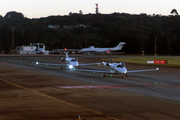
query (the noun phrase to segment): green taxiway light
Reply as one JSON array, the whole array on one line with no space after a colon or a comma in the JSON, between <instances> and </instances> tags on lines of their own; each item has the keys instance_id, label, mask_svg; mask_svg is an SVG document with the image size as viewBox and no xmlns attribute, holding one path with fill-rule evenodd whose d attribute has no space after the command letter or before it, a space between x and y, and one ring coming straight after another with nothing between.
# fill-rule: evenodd
<instances>
[{"instance_id":1,"label":"green taxiway light","mask_svg":"<svg viewBox=\"0 0 180 120\"><path fill-rule=\"evenodd\" d=\"M32 63L33 65L33 62Z\"/></svg>"},{"instance_id":2,"label":"green taxiway light","mask_svg":"<svg viewBox=\"0 0 180 120\"><path fill-rule=\"evenodd\" d=\"M155 84L157 84L156 82Z\"/></svg>"},{"instance_id":3,"label":"green taxiway light","mask_svg":"<svg viewBox=\"0 0 180 120\"><path fill-rule=\"evenodd\" d=\"M57 67L56 65L55 67Z\"/></svg>"},{"instance_id":4,"label":"green taxiway light","mask_svg":"<svg viewBox=\"0 0 180 120\"><path fill-rule=\"evenodd\" d=\"M26 61L25 61L26 63L28 62Z\"/></svg>"},{"instance_id":5,"label":"green taxiway light","mask_svg":"<svg viewBox=\"0 0 180 120\"><path fill-rule=\"evenodd\" d=\"M47 64L46 65L47 67Z\"/></svg>"},{"instance_id":6,"label":"green taxiway light","mask_svg":"<svg viewBox=\"0 0 180 120\"><path fill-rule=\"evenodd\" d=\"M72 69L75 70L75 68Z\"/></svg>"},{"instance_id":7,"label":"green taxiway light","mask_svg":"<svg viewBox=\"0 0 180 120\"><path fill-rule=\"evenodd\" d=\"M111 77L113 76L111 75L110 75Z\"/></svg>"},{"instance_id":8,"label":"green taxiway light","mask_svg":"<svg viewBox=\"0 0 180 120\"><path fill-rule=\"evenodd\" d=\"M94 73L95 75L95 72Z\"/></svg>"},{"instance_id":9,"label":"green taxiway light","mask_svg":"<svg viewBox=\"0 0 180 120\"><path fill-rule=\"evenodd\" d=\"M21 63L21 60L20 61Z\"/></svg>"},{"instance_id":10,"label":"green taxiway light","mask_svg":"<svg viewBox=\"0 0 180 120\"><path fill-rule=\"evenodd\" d=\"M10 61L12 61L11 59Z\"/></svg>"}]
</instances>

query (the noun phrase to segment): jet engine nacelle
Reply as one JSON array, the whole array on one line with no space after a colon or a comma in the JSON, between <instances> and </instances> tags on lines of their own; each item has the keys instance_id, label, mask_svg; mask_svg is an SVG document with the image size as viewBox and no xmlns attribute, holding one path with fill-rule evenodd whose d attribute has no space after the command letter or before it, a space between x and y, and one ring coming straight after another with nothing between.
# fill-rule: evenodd
<instances>
[{"instance_id":1,"label":"jet engine nacelle","mask_svg":"<svg viewBox=\"0 0 180 120\"><path fill-rule=\"evenodd\" d=\"M62 57L61 60L63 62L65 62L66 58L64 57Z\"/></svg>"},{"instance_id":2,"label":"jet engine nacelle","mask_svg":"<svg viewBox=\"0 0 180 120\"><path fill-rule=\"evenodd\" d=\"M103 63L105 67L108 67L109 65L109 63L107 62L105 62Z\"/></svg>"}]
</instances>

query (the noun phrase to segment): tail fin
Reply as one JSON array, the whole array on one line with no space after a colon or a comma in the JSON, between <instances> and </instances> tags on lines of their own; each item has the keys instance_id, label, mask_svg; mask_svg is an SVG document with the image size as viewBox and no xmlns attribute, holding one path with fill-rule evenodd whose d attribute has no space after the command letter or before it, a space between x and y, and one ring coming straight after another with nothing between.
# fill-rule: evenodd
<instances>
[{"instance_id":1,"label":"tail fin","mask_svg":"<svg viewBox=\"0 0 180 120\"><path fill-rule=\"evenodd\" d=\"M65 55L67 59L68 57L68 52L65 52Z\"/></svg>"},{"instance_id":2,"label":"tail fin","mask_svg":"<svg viewBox=\"0 0 180 120\"><path fill-rule=\"evenodd\" d=\"M127 44L123 42L121 42L114 48L121 50L124 44Z\"/></svg>"}]
</instances>

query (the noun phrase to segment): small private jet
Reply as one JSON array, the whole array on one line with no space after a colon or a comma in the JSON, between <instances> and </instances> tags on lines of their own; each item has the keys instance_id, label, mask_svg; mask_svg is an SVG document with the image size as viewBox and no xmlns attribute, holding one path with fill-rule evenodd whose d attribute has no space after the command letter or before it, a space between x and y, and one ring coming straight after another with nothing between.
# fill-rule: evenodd
<instances>
[{"instance_id":1,"label":"small private jet","mask_svg":"<svg viewBox=\"0 0 180 120\"><path fill-rule=\"evenodd\" d=\"M112 51L116 51L121 50L124 44L127 44L123 42L120 42L116 47L110 48L96 48L93 46L88 47L90 48L84 48L79 51L80 52L99 52Z\"/></svg>"},{"instance_id":2,"label":"small private jet","mask_svg":"<svg viewBox=\"0 0 180 120\"><path fill-rule=\"evenodd\" d=\"M78 59L77 57L72 58L68 57L68 52L65 52L65 54L66 56L61 58L61 61L64 62L65 62L65 64L61 64L47 63L42 63L36 62L36 64L40 64L49 65L59 66L60 70L61 69L64 67L69 68L67 69L72 69L77 67L78 68L82 67L80 66L92 65L99 64L97 63L91 63L83 64L79 64Z\"/></svg>"},{"instance_id":3,"label":"small private jet","mask_svg":"<svg viewBox=\"0 0 180 120\"><path fill-rule=\"evenodd\" d=\"M93 72L102 73L102 75L104 78L106 74L108 74L121 75L122 79L124 75L127 77L129 76L129 73L138 72L152 71L156 71L160 69L159 68L153 69L138 70L128 71L126 67L125 68L125 63L121 62L119 63L115 63L103 62L103 63L105 67L109 67L111 69L108 71L104 71L96 70L92 70L78 69L80 71Z\"/></svg>"}]
</instances>

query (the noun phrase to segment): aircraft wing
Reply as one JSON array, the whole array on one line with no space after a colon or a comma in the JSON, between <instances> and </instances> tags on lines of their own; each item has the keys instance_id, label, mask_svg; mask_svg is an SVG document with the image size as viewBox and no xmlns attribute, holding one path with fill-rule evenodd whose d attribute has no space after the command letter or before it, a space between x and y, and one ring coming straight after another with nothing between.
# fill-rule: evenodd
<instances>
[{"instance_id":1,"label":"aircraft wing","mask_svg":"<svg viewBox=\"0 0 180 120\"><path fill-rule=\"evenodd\" d=\"M81 69L75 69L78 71L91 72L103 73L107 73L106 74L108 73L111 74L111 72L110 71L106 71L94 70Z\"/></svg>"},{"instance_id":2,"label":"aircraft wing","mask_svg":"<svg viewBox=\"0 0 180 120\"><path fill-rule=\"evenodd\" d=\"M37 63L35 64L47 65L51 65L58 66L62 66L66 67L68 65L66 64L59 64L47 63Z\"/></svg>"},{"instance_id":3,"label":"aircraft wing","mask_svg":"<svg viewBox=\"0 0 180 120\"><path fill-rule=\"evenodd\" d=\"M79 64L79 66L83 66L90 65L100 65L102 63L88 63L86 64Z\"/></svg>"},{"instance_id":4,"label":"aircraft wing","mask_svg":"<svg viewBox=\"0 0 180 120\"><path fill-rule=\"evenodd\" d=\"M160 69L158 68L154 69L149 69L143 70L139 70L127 71L127 73L140 72L152 71L156 71Z\"/></svg>"}]
</instances>

